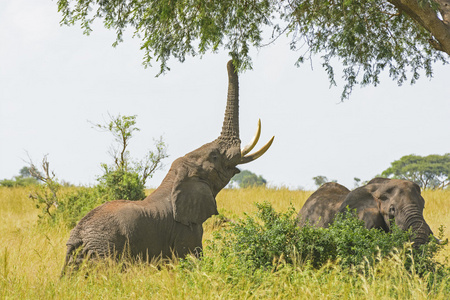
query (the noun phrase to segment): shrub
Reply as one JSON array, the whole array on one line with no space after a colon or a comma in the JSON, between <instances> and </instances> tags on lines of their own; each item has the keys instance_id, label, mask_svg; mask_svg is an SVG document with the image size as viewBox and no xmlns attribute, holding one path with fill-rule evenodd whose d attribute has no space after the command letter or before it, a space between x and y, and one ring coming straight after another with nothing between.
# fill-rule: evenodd
<instances>
[{"instance_id":1,"label":"shrub","mask_svg":"<svg viewBox=\"0 0 450 300\"><path fill-rule=\"evenodd\" d=\"M227 263L255 270L260 269L270 269L275 270L286 264L299 265L310 265L318 269L331 261L345 269L363 272L373 267L376 263L389 258L395 253L403 253L405 267L408 271L422 275L439 270L440 278L444 278L445 274L450 275L450 271L432 258L443 247L432 240L427 244L422 246L417 250L412 248L410 241L412 235L410 231L405 232L395 226L389 234L377 229L366 229L363 222L359 220L354 212L338 215L334 222L327 229L314 227L309 225L299 228L296 221L293 208L283 213L276 212L269 203L256 204L258 211L255 218L247 215L244 220L240 220L226 229L215 233L214 238L207 249L217 252Z\"/></svg>"},{"instance_id":2,"label":"shrub","mask_svg":"<svg viewBox=\"0 0 450 300\"><path fill-rule=\"evenodd\" d=\"M390 255L394 249L403 249L405 243L409 242L412 236L411 232L402 230L394 225L389 233L387 233L380 229L370 229L365 228L364 221L358 219L354 211L346 214L338 214L328 230L332 241L336 248L336 259L339 259L339 263L345 267L356 266L360 266L365 260L369 265L373 265L377 261Z\"/></svg>"},{"instance_id":3,"label":"shrub","mask_svg":"<svg viewBox=\"0 0 450 300\"><path fill-rule=\"evenodd\" d=\"M104 175L98 179L99 183L98 187L102 195L108 200L115 200L119 199L132 200L141 200L145 198L145 184L141 177L137 172L131 171L127 171L122 169L118 169L110 168L103 164L104 170Z\"/></svg>"},{"instance_id":4,"label":"shrub","mask_svg":"<svg viewBox=\"0 0 450 300\"><path fill-rule=\"evenodd\" d=\"M14 179L8 179L0 180L0 186L11 187L17 187L30 186L39 184L39 183L36 179L32 177L28 177L14 176Z\"/></svg>"},{"instance_id":5,"label":"shrub","mask_svg":"<svg viewBox=\"0 0 450 300\"><path fill-rule=\"evenodd\" d=\"M70 228L73 228L81 218L85 216L88 212L102 203L106 202L105 197L102 197L100 192L97 187L80 187L62 197L57 208L54 212L55 216L54 220L59 223L62 223L66 225Z\"/></svg>"}]
</instances>

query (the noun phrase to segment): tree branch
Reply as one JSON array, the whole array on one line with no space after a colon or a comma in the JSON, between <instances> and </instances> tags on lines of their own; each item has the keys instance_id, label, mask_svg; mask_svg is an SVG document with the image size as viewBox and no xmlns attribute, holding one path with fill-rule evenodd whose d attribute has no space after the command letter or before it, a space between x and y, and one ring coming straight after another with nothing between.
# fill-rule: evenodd
<instances>
[{"instance_id":1,"label":"tree branch","mask_svg":"<svg viewBox=\"0 0 450 300\"><path fill-rule=\"evenodd\" d=\"M435 48L436 50L445 52L450 55L450 25L449 21L450 15L450 0L435 0L439 7L438 11L440 12L444 20L441 20L438 15L437 11L427 4L419 4L419 1L407 0L387 0L392 4L405 13L430 33L433 37L430 41L431 46Z\"/></svg>"},{"instance_id":2,"label":"tree branch","mask_svg":"<svg viewBox=\"0 0 450 300\"><path fill-rule=\"evenodd\" d=\"M442 22L448 26L450 26L450 0L435 0L435 2L439 4L439 11L442 17Z\"/></svg>"}]
</instances>

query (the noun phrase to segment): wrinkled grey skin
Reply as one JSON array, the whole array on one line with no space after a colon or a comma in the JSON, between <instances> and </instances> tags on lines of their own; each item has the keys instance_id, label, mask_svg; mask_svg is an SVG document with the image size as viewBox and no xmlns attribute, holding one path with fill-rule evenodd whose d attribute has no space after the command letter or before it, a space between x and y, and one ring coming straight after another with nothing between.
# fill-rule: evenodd
<instances>
[{"instance_id":1,"label":"wrinkled grey skin","mask_svg":"<svg viewBox=\"0 0 450 300\"><path fill-rule=\"evenodd\" d=\"M183 257L191 253L198 256L202 250L203 222L211 216L218 214L215 197L227 184L234 175L239 172L236 165L254 160L241 155L238 116L238 77L230 60L227 66L229 77L228 99L222 131L219 138L175 160L166 176L159 187L143 201L135 201L119 200L108 202L90 211L71 232L67 245L67 253L63 273L68 264L77 267L82 260L88 257L119 256L123 254L146 261L159 257L168 258L175 256Z\"/></svg>"},{"instance_id":2,"label":"wrinkled grey skin","mask_svg":"<svg viewBox=\"0 0 450 300\"><path fill-rule=\"evenodd\" d=\"M338 212L346 212L348 206L351 210L356 209L358 217L365 222L366 229L379 228L387 232L390 230L391 220L394 220L398 227L405 231L411 228L415 234L414 243L415 247L428 242L429 235L433 233L423 217L423 211L425 202L421 194L420 187L416 184L410 181L397 179L375 178L370 181L367 185L357 188L351 192L342 185L335 183L327 183L323 185L314 193L308 198L298 215L299 226L304 226L308 220L310 224L321 227L327 228Z\"/></svg>"}]
</instances>

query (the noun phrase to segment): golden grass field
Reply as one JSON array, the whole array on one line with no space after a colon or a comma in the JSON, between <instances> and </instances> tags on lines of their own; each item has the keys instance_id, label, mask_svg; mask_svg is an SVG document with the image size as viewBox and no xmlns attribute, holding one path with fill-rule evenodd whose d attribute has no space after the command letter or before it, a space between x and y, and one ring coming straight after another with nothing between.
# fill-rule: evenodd
<instances>
[{"instance_id":1,"label":"golden grass field","mask_svg":"<svg viewBox=\"0 0 450 300\"><path fill-rule=\"evenodd\" d=\"M406 273L395 258L379 264L369 276L347 273L332 264L317 270L296 266L284 269L270 276L255 274L247 280L234 281L226 272L206 272L193 268L188 271L181 271L170 266L159 268L145 264L132 265L122 272L117 266L104 266L86 278L81 274L60 280L59 276L64 259L69 230L63 226L37 225L38 211L28 196L29 188L0 188L0 299L262 299L284 299L288 298L303 299L450 299L449 291L438 288L428 290L425 280L414 274ZM283 189L249 188L251 189L223 190L217 197L219 212L232 219L243 217L245 213L252 215L256 211L255 202L269 201L277 211L285 211L292 205L298 211L312 192ZM450 191L423 191L426 202L424 217L436 234L440 225L446 226L445 238L450 238ZM204 225L204 241L212 238L214 219L210 218ZM438 259L444 261L444 257L450 256L450 248L448 244Z\"/></svg>"}]
</instances>

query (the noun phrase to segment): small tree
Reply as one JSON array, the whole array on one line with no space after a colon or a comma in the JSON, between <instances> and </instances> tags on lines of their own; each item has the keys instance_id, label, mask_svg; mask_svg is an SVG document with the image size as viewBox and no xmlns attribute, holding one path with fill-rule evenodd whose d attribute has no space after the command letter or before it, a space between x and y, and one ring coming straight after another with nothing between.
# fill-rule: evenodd
<instances>
[{"instance_id":1,"label":"small tree","mask_svg":"<svg viewBox=\"0 0 450 300\"><path fill-rule=\"evenodd\" d=\"M247 170L243 170L238 174L237 174L232 178L230 182L231 184L235 183L241 188L245 188L255 186L265 186L267 182L260 174L259 176L252 172Z\"/></svg>"},{"instance_id":2,"label":"small tree","mask_svg":"<svg viewBox=\"0 0 450 300\"><path fill-rule=\"evenodd\" d=\"M41 172L38 170L37 170L35 166L31 165L32 166L24 166L19 172L20 176L24 178L28 178L31 177L37 179L35 180L40 180L43 176Z\"/></svg>"},{"instance_id":3,"label":"small tree","mask_svg":"<svg viewBox=\"0 0 450 300\"><path fill-rule=\"evenodd\" d=\"M30 159L29 165L31 166L28 169L33 177L37 178L44 183L43 185L39 185L34 191L30 193L29 197L36 202L36 207L42 210L43 215L39 215L40 218L47 217L54 219L55 215L52 211L52 208L58 208L59 204L60 204L59 193L61 186L58 181L54 172L50 170L50 165L47 158L46 154L42 160L41 166L43 171L41 173L38 169Z\"/></svg>"},{"instance_id":4,"label":"small tree","mask_svg":"<svg viewBox=\"0 0 450 300\"><path fill-rule=\"evenodd\" d=\"M410 155L404 156L397 160L391 163L391 167L383 171L381 175L386 177L410 180L418 184L421 188L438 189L442 189L450 184L450 153L442 155L429 155L424 157L416 155Z\"/></svg>"},{"instance_id":5,"label":"small tree","mask_svg":"<svg viewBox=\"0 0 450 300\"><path fill-rule=\"evenodd\" d=\"M328 182L337 182L337 180L330 180L325 176L319 175L312 178L313 179L316 186L319 187Z\"/></svg>"},{"instance_id":6,"label":"small tree","mask_svg":"<svg viewBox=\"0 0 450 300\"><path fill-rule=\"evenodd\" d=\"M130 116L121 116L120 113L117 117L109 115L110 121L105 124L94 124L94 126L100 130L112 133L115 139L117 145L112 145L110 153L114 161L114 165L101 164L105 174L98 178L100 188L102 189L108 200L120 199L135 200L140 200L145 198L144 188L147 179L151 178L156 170L162 168L162 159L168 157L166 150L167 148L161 136L159 140L155 140L156 152L148 151L145 157L140 161L136 162L131 159L128 149L129 143L134 132L141 131L136 126L136 115Z\"/></svg>"},{"instance_id":7,"label":"small tree","mask_svg":"<svg viewBox=\"0 0 450 300\"><path fill-rule=\"evenodd\" d=\"M360 186L361 184L361 179L356 177L354 177L354 187L356 188Z\"/></svg>"}]
</instances>

